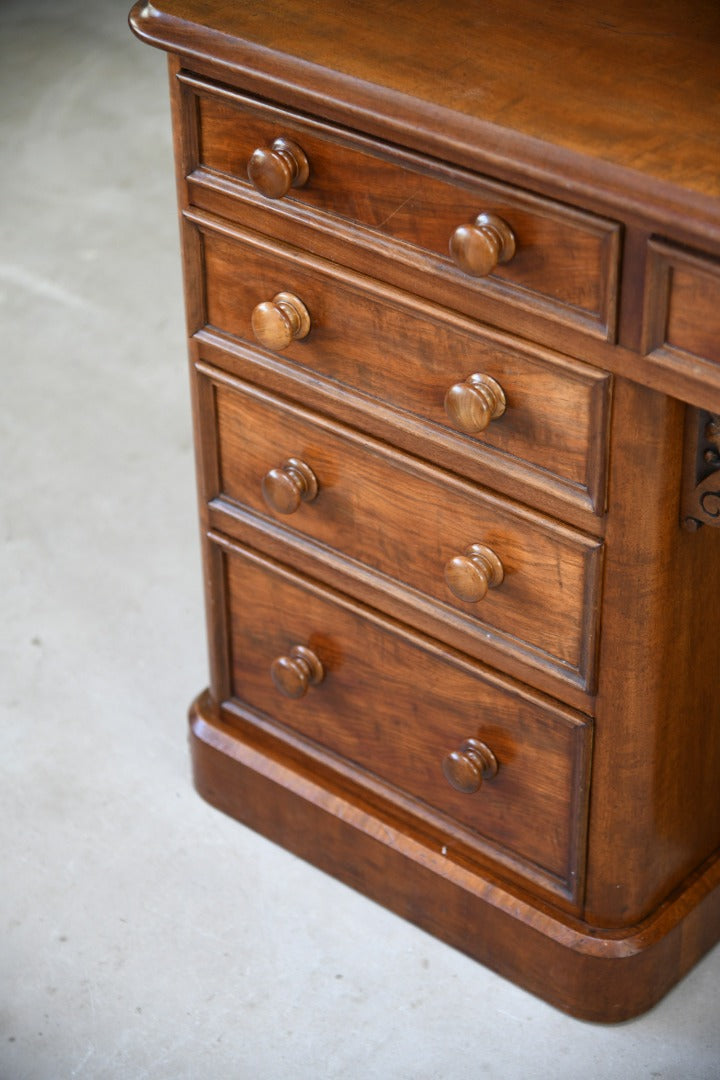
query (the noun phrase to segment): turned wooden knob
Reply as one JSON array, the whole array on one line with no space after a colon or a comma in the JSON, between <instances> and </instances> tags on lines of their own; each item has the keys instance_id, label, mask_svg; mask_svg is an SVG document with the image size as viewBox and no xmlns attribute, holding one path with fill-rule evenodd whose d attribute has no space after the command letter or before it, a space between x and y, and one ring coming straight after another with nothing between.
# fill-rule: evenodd
<instances>
[{"instance_id":1,"label":"turned wooden knob","mask_svg":"<svg viewBox=\"0 0 720 1080\"><path fill-rule=\"evenodd\" d=\"M262 493L268 507L278 513L286 515L296 512L303 502L311 502L318 494L318 482L310 466L299 459L290 457L280 467L271 469L264 477L262 483Z\"/></svg>"},{"instance_id":2,"label":"turned wooden knob","mask_svg":"<svg viewBox=\"0 0 720 1080\"><path fill-rule=\"evenodd\" d=\"M452 385L445 395L444 406L446 414L455 428L467 434L475 434L484 430L491 421L502 416L506 408L506 399L502 387L492 377L479 373L473 373L463 382Z\"/></svg>"},{"instance_id":3,"label":"turned wooden knob","mask_svg":"<svg viewBox=\"0 0 720 1080\"><path fill-rule=\"evenodd\" d=\"M310 330L310 318L308 310L300 299L291 293L281 292L274 296L272 300L260 303L253 309L251 321L253 333L257 341L266 348L276 351L285 349L294 341L306 337Z\"/></svg>"},{"instance_id":4,"label":"turned wooden knob","mask_svg":"<svg viewBox=\"0 0 720 1080\"><path fill-rule=\"evenodd\" d=\"M307 182L309 175L309 163L304 151L295 143L285 137L277 137L269 147L262 147L255 150L249 160L247 168L248 178L258 192L267 198L279 198L287 194L291 187L301 187Z\"/></svg>"},{"instance_id":5,"label":"turned wooden knob","mask_svg":"<svg viewBox=\"0 0 720 1080\"><path fill-rule=\"evenodd\" d=\"M460 225L453 233L450 240L450 255L458 267L466 273L476 277L483 277L491 274L498 264L507 263L515 253L515 237L509 225L497 215L489 213L482 213L476 218L474 223Z\"/></svg>"},{"instance_id":6,"label":"turned wooden knob","mask_svg":"<svg viewBox=\"0 0 720 1080\"><path fill-rule=\"evenodd\" d=\"M288 698L295 699L303 697L307 692L310 686L319 684L325 675L321 662L311 649L298 645L291 648L289 655L276 658L271 665L271 676L274 684L278 691Z\"/></svg>"},{"instance_id":7,"label":"turned wooden knob","mask_svg":"<svg viewBox=\"0 0 720 1080\"><path fill-rule=\"evenodd\" d=\"M483 781L494 777L498 770L498 763L493 753L486 744L476 739L471 738L464 741L459 749L448 754L443 761L442 767L445 777L452 787L461 792L469 794L477 792L481 788Z\"/></svg>"},{"instance_id":8,"label":"turned wooden knob","mask_svg":"<svg viewBox=\"0 0 720 1080\"><path fill-rule=\"evenodd\" d=\"M467 548L464 554L456 556L446 564L444 574L446 583L453 594L460 600L472 603L480 601L486 595L488 588L496 587L503 581L504 571L499 557L487 546L480 544L473 544Z\"/></svg>"}]
</instances>

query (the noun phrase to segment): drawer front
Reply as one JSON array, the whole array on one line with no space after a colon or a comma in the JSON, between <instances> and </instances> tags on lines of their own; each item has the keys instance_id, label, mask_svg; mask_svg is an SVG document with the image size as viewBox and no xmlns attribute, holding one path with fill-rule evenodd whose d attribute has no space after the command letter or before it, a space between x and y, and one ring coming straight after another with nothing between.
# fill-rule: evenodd
<instances>
[{"instance_id":1,"label":"drawer front","mask_svg":"<svg viewBox=\"0 0 720 1080\"><path fill-rule=\"evenodd\" d=\"M666 369L677 382L675 388L678 395L706 408L708 391L720 389L720 261L697 255L659 240L649 242L644 318L644 350L661 367Z\"/></svg>"},{"instance_id":2,"label":"drawer front","mask_svg":"<svg viewBox=\"0 0 720 1080\"><path fill-rule=\"evenodd\" d=\"M410 797L415 815L427 818L442 834L442 841L452 853L490 852L497 858L522 865L525 873L546 878L547 886L572 897L579 883L584 830L590 727L570 712L545 706L524 692L503 685L475 665L445 656L442 650L342 598L240 549L226 550L225 567L233 697L350 764L355 778L380 785L387 800ZM454 790L444 776L443 761L451 754L460 754L469 737L488 745L497 760L497 773L472 794ZM288 698L275 686L274 675L288 691L304 690L292 667L300 654L312 674L302 697ZM298 653L297 646L309 650L313 657Z\"/></svg>"},{"instance_id":3,"label":"drawer front","mask_svg":"<svg viewBox=\"0 0 720 1080\"><path fill-rule=\"evenodd\" d=\"M516 296L522 304L533 305L601 337L614 338L620 228L613 222L460 170L452 170L432 161L272 108L248 102L229 91L219 95L202 91L197 98L197 163L201 174L207 171L234 179L240 196L249 191L248 162L257 148L270 149L276 139L289 139L307 155L309 176L302 186L292 186L279 202L284 207L317 211L398 241L398 257L403 258L403 247L427 258L427 271L451 275L465 282L468 288L496 290L499 295ZM450 259L450 241L458 227L472 225L481 214L497 215L513 232L515 251L507 263L500 262L486 277L467 272Z\"/></svg>"},{"instance_id":4,"label":"drawer front","mask_svg":"<svg viewBox=\"0 0 720 1080\"><path fill-rule=\"evenodd\" d=\"M599 513L604 509L610 385L608 375L544 350L519 345L513 339L478 331L475 325L392 290L374 288L369 279L340 274L337 267L246 235L244 243L216 232L202 230L207 323L243 341L259 345L252 324L253 311L283 291L299 297L309 313L310 332L282 349L282 357L414 420L427 424L428 449L418 445L419 454L432 454L432 440L456 454L470 475L476 475L478 459L489 457L496 466L525 470L538 486L552 484L568 498ZM475 377L494 380L504 396L504 412L478 429L447 410L446 397L451 388L462 397L474 397L470 385ZM461 423L472 431L458 430Z\"/></svg>"},{"instance_id":5,"label":"drawer front","mask_svg":"<svg viewBox=\"0 0 720 1080\"><path fill-rule=\"evenodd\" d=\"M286 524L294 535L309 538L426 596L437 604L439 617L450 617L470 638L479 637L483 648L489 643L588 690L593 682L601 548L598 542L515 506L351 430L281 402L254 388L231 386L215 384L215 415L210 422L217 427L219 495ZM464 646L475 653L471 639Z\"/></svg>"}]
</instances>

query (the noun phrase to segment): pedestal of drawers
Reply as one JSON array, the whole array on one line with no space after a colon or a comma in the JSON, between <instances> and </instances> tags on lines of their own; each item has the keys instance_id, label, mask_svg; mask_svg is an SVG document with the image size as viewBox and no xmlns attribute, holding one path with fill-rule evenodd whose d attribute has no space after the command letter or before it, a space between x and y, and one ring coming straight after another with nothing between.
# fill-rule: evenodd
<instances>
[{"instance_id":1,"label":"pedestal of drawers","mask_svg":"<svg viewBox=\"0 0 720 1080\"><path fill-rule=\"evenodd\" d=\"M720 935L720 706L718 702L720 537L712 525L720 500L720 384L716 339L720 247L702 247L703 230L677 236L656 203L627 212L616 190L589 197L560 174L535 184L519 169L467 168L449 140L446 158L391 139L391 114L360 125L351 104L324 109L297 79L269 103L262 51L241 71L222 41L171 2L167 16L136 8L136 32L170 50L212 681L190 711L196 787L209 801L562 1008L589 1019L620 1020L651 1006ZM418 109L418 131L431 131L434 114Z\"/></svg>"}]
</instances>

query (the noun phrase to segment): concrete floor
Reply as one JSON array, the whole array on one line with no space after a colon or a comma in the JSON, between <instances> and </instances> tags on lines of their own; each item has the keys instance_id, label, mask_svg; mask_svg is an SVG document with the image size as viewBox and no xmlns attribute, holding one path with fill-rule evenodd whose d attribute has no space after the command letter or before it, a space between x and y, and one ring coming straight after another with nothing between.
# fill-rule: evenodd
<instances>
[{"instance_id":1,"label":"concrete floor","mask_svg":"<svg viewBox=\"0 0 720 1080\"><path fill-rule=\"evenodd\" d=\"M162 55L137 43L126 29L127 0L0 3L2 145L0 284L2 311L1 701L0 1078L4 1080L207 1080L336 1080L446 1080L458 1078L717 1080L720 1075L720 949L716 949L659 1007L637 1021L613 1029L574 1022L210 809L191 790L185 739L185 706L206 681L206 669L165 70Z\"/></svg>"}]
</instances>

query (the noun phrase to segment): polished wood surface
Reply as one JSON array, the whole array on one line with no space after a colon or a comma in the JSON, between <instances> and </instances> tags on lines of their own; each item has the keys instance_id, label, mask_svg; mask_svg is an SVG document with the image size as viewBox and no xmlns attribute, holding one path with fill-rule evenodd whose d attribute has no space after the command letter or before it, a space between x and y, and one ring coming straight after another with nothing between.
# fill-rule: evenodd
<instances>
[{"instance_id":1,"label":"polished wood surface","mask_svg":"<svg viewBox=\"0 0 720 1080\"><path fill-rule=\"evenodd\" d=\"M336 785L318 763L313 769L304 768L295 757L280 753L275 742L237 711L232 729L206 693L191 708L190 717L195 781L200 793L216 807L240 819L302 857L562 1009L585 1020L606 1023L626 1020L652 1007L716 940L720 908L720 861L716 860L691 877L654 918L624 932L604 934L545 905L537 906L489 873L482 878L461 863L448 864L448 852L359 795L349 780Z\"/></svg>"},{"instance_id":2,"label":"polished wood surface","mask_svg":"<svg viewBox=\"0 0 720 1080\"><path fill-rule=\"evenodd\" d=\"M278 657L274 660L270 668L270 673L276 689L286 697L293 699L304 697L310 687L317 685L323 680L324 670L321 662L313 651L305 646L295 645L289 650L289 654Z\"/></svg>"},{"instance_id":3,"label":"polished wood surface","mask_svg":"<svg viewBox=\"0 0 720 1080\"><path fill-rule=\"evenodd\" d=\"M520 188L468 173L454 172L438 164L431 170L427 161L417 161L388 147L362 140L353 146L348 135L294 116L291 122L270 107L254 104L251 108L235 96L217 93L204 84L197 98L198 169L232 177L241 193L247 186L247 171L256 142L292 138L303 145L312 164L309 180L298 188L287 187L286 201L327 213L400 241L433 258L445 260L450 273L462 272L466 288L476 290L477 278L491 276L507 286L522 289L540 305L554 302L569 320L582 318L590 332L607 333L613 320L617 229L615 222L579 213L558 200L539 199Z\"/></svg>"},{"instance_id":4,"label":"polished wood surface","mask_svg":"<svg viewBox=\"0 0 720 1080\"><path fill-rule=\"evenodd\" d=\"M470 637L481 635L501 652L522 653L527 662L554 669L556 676L586 687L592 686L603 545L597 541L426 466L415 458L392 453L382 444L246 386L229 385L219 375L214 392L215 413L205 420L218 435L218 490L212 494L261 514L268 510L268 468L280 455L303 463L315 479L308 501L298 501L283 479L274 472L269 486L281 505L269 507L283 516L294 506L290 525L295 533L335 550L391 579L431 597L437 605L452 605ZM481 575L490 588L481 604L478 586ZM479 560L472 562L475 545L483 549Z\"/></svg>"},{"instance_id":5,"label":"polished wood surface","mask_svg":"<svg viewBox=\"0 0 720 1080\"><path fill-rule=\"evenodd\" d=\"M448 754L443 761L443 773L452 787L465 794L474 794L480 790L483 782L495 776L498 769L497 759L489 747L478 739L471 738L464 741L459 748Z\"/></svg>"},{"instance_id":6,"label":"polished wood surface","mask_svg":"<svg viewBox=\"0 0 720 1080\"><path fill-rule=\"evenodd\" d=\"M297 251L248 234L201 228L195 266L204 280L205 310L202 321L241 342L256 344L251 322L253 311L278 289L291 289L303 301L312 323L312 332L283 350L292 363L332 382L336 390L347 387L371 400L370 411L377 412L379 405L397 410L393 425L394 433L405 416L419 419L425 430L412 438L412 450L422 447L424 456L436 456L450 436L453 456L461 459L457 472L478 477L477 462L484 449L499 454L498 472L507 472L515 458L520 466L518 478L528 482L528 463L541 470L537 481L547 484L549 475L562 481L568 496L603 509L610 385L608 375L562 356L528 346L520 340L497 337L483 327L458 318L441 309L418 304L411 296L379 288L371 279L342 273L336 265L298 255ZM504 414L471 439L460 439L455 420L448 417L445 406L448 389L474 375L486 375L502 387L507 405Z\"/></svg>"},{"instance_id":7,"label":"polished wood surface","mask_svg":"<svg viewBox=\"0 0 720 1080\"><path fill-rule=\"evenodd\" d=\"M480 213L472 224L458 226L451 235L449 243L450 255L459 268L474 277L484 277L495 271L501 265L510 262L516 252L516 241L513 231L503 219L494 214Z\"/></svg>"},{"instance_id":8,"label":"polished wood surface","mask_svg":"<svg viewBox=\"0 0 720 1080\"><path fill-rule=\"evenodd\" d=\"M680 403L625 380L617 380L614 393L615 429L604 586L604 608L595 735L587 903L588 919L604 926L626 926L647 917L697 867L720 853L720 704L717 691L720 645L714 600L720 590L720 532L707 528L689 534L681 528L678 500L682 473L684 411Z\"/></svg>"},{"instance_id":9,"label":"polished wood surface","mask_svg":"<svg viewBox=\"0 0 720 1080\"><path fill-rule=\"evenodd\" d=\"M305 0L281 0L272 6L228 0L167 0L136 11L135 30L152 42L181 54L186 47L198 66L213 60L228 81L263 78L267 86L280 65L286 83L329 94L332 104L345 92L356 110L370 98L374 107L408 114L411 105L428 128L452 122L445 135L448 142L462 124L474 135L474 122L512 131L596 162L606 162L711 198L720 195L717 149L720 21L718 6L705 0L662 0L654 4L573 0L562 7L539 9L534 0L507 0L493 6L478 0L452 5L440 19L435 0L399 0L391 5L372 0L360 6L348 0L309 13Z\"/></svg>"},{"instance_id":10,"label":"polished wood surface","mask_svg":"<svg viewBox=\"0 0 720 1080\"><path fill-rule=\"evenodd\" d=\"M503 415L506 409L507 401L503 389L496 380L483 372L470 374L463 382L454 384L446 393L444 401L445 411L454 427L467 434L473 435L485 430L489 423Z\"/></svg>"},{"instance_id":11,"label":"polished wood surface","mask_svg":"<svg viewBox=\"0 0 720 1080\"><path fill-rule=\"evenodd\" d=\"M304 745L351 764L355 781L367 785L369 797L393 805L396 789L412 799L413 811L445 837L445 843L463 858L486 862L491 850L517 879L542 882L542 887L567 899L573 897L585 831L586 767L591 730L585 718L515 686L366 609L244 549L223 542L230 625L230 673L232 697L304 739ZM473 801L447 783L442 761L470 736L490 745L498 762L497 775ZM317 685L307 687L296 672L281 676L290 688L303 684L302 692L277 691L277 657L289 657L298 643L313 653L325 673ZM568 802L575 806L575 815L567 815Z\"/></svg>"},{"instance_id":12,"label":"polished wood surface","mask_svg":"<svg viewBox=\"0 0 720 1080\"><path fill-rule=\"evenodd\" d=\"M135 33L169 52L210 649L210 689L190 711L196 786L208 800L572 1014L603 1022L625 1019L649 1007L720 938L720 608L720 535L711 501L720 481L720 353L719 8L701 3L535 5L526 0L439 7L427 0L308 7L302 0L279 0L272 10L251 0L163 0L133 9Z\"/></svg>"},{"instance_id":13,"label":"polished wood surface","mask_svg":"<svg viewBox=\"0 0 720 1080\"><path fill-rule=\"evenodd\" d=\"M469 603L479 603L487 594L488 589L497 587L504 581L504 567L496 553L488 545L478 544L471 544L463 554L454 556L446 565L444 572L445 580L451 592L459 599Z\"/></svg>"},{"instance_id":14,"label":"polished wood surface","mask_svg":"<svg viewBox=\"0 0 720 1080\"><path fill-rule=\"evenodd\" d=\"M285 515L295 513L299 510L303 502L310 502L317 497L318 489L317 479L309 465L297 458L290 457L280 466L268 471L262 481L262 493L268 507L277 513Z\"/></svg>"},{"instance_id":15,"label":"polished wood surface","mask_svg":"<svg viewBox=\"0 0 720 1080\"><path fill-rule=\"evenodd\" d=\"M268 198L279 198L287 194L292 187L301 187L307 182L309 174L309 164L303 149L290 140L279 137L274 139L270 147L259 147L250 156L247 166L248 178L259 193Z\"/></svg>"},{"instance_id":16,"label":"polished wood surface","mask_svg":"<svg viewBox=\"0 0 720 1080\"><path fill-rule=\"evenodd\" d=\"M720 306L720 265L717 260L708 259L652 238L648 245L648 267L643 326L643 346L657 364L697 372L703 377L710 377L720 366L720 340L717 333L717 313ZM704 407L709 403L700 395L696 403Z\"/></svg>"},{"instance_id":17,"label":"polished wood surface","mask_svg":"<svg viewBox=\"0 0 720 1080\"><path fill-rule=\"evenodd\" d=\"M294 294L286 292L279 292L271 300L262 302L253 309L251 319L252 330L257 342L269 349L280 350L287 348L293 341L304 339L310 331L311 325L310 316L303 302Z\"/></svg>"}]
</instances>

